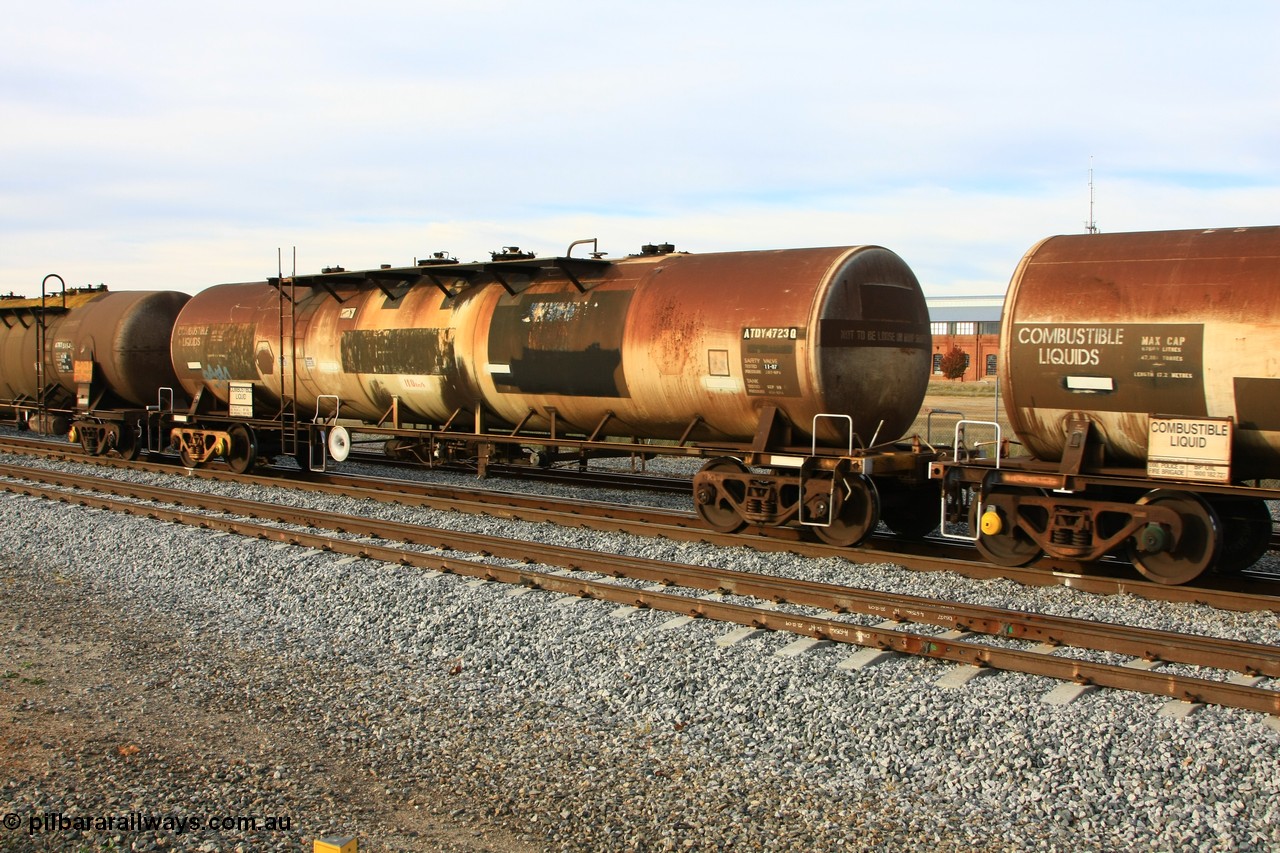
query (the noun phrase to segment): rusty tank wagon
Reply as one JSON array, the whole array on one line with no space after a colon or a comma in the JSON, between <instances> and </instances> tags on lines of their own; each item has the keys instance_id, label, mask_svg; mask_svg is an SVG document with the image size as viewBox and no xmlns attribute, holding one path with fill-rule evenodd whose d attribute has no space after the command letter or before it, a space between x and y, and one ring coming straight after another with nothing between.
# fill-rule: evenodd
<instances>
[{"instance_id":1,"label":"rusty tank wagon","mask_svg":"<svg viewBox=\"0 0 1280 853\"><path fill-rule=\"evenodd\" d=\"M169 350L172 327L188 295L169 291L109 291L104 287L66 289L64 284L59 294L30 299L18 297L0 298L0 393L20 425L48 434L69 433L70 409L100 412L99 416L83 418L73 437L91 451L112 449L131 456L139 451L137 424L144 418L146 406L157 406L162 389L176 386Z\"/></svg>"},{"instance_id":2,"label":"rusty tank wagon","mask_svg":"<svg viewBox=\"0 0 1280 853\"><path fill-rule=\"evenodd\" d=\"M1014 273L1005 300L1001 334L1001 382L1008 419L1030 458L937 467L934 475L949 479L952 496L961 483L979 490L972 517L980 550L994 562L1020 566L1043 555L1090 563L1113 551L1126 551L1143 575L1164 583L1183 583L1212 568L1229 570L1252 564L1270 546L1272 523L1265 501L1280 496L1259 481L1280 476L1280 339L1280 227L1259 227L1060 236L1047 239L1028 250Z\"/></svg>"},{"instance_id":3,"label":"rusty tank wagon","mask_svg":"<svg viewBox=\"0 0 1280 853\"><path fill-rule=\"evenodd\" d=\"M919 447L867 454L873 444L900 437L914 419L927 385L930 340L927 311L916 276L896 254L875 245L689 255L664 244L612 262L598 256L541 259L508 248L486 263L460 264L433 258L410 267L348 272L342 268L285 280L215 286L193 297L176 320L171 354L181 388L199 411L237 413L255 433L190 425L175 430L184 456L196 464L233 446L234 467L248 465L248 451L289 452L291 436L269 437L259 418L293 409L312 423L354 420L389 433L389 450L424 462L518 457L544 463L573 454L634 453L640 441L650 453L715 456L695 486L699 511L718 529L798 520L841 542L861 539L880 521L882 504L874 478L883 476L889 519L914 517L906 503L933 499L925 454ZM322 448L341 453L331 440L350 441L345 429L328 431Z\"/></svg>"},{"instance_id":4,"label":"rusty tank wagon","mask_svg":"<svg viewBox=\"0 0 1280 853\"><path fill-rule=\"evenodd\" d=\"M339 397L343 416L375 422L394 410L403 424L443 423L463 408L492 426L587 434L602 432L651 439L751 440L759 428L762 410L772 407L805 438L814 433L814 416L835 411L851 415L853 432L868 438L877 431L896 438L911 424L927 385L928 343L927 311L916 279L896 255L874 246L712 254L649 253L587 267L575 278L533 259L395 271L333 272L294 281L307 286L293 306L292 343L279 353L280 299L277 286L266 283L222 285L207 289L187 303L176 323L172 356L180 383L190 398L204 393L227 405L233 382L250 382L263 405L279 405L283 382L297 381L297 405L310 410L324 397ZM451 289L416 284L378 288L371 282L405 275L457 282ZM815 436L824 447L846 440L848 427L819 421ZM518 287L467 282L481 276L521 280Z\"/></svg>"}]
</instances>

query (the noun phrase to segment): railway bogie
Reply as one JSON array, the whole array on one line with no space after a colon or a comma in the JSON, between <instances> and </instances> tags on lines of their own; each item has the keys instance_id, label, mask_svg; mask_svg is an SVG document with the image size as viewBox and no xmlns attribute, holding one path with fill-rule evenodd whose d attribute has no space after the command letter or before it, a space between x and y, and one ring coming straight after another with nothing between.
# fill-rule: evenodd
<instances>
[{"instance_id":1,"label":"railway bogie","mask_svg":"<svg viewBox=\"0 0 1280 853\"><path fill-rule=\"evenodd\" d=\"M78 443L88 455L111 455L131 460L138 458L145 444L140 426L146 422L146 412L139 410L124 410L116 412L99 411L92 417L80 417L70 421L68 426L62 430L71 442Z\"/></svg>"},{"instance_id":2,"label":"railway bogie","mask_svg":"<svg viewBox=\"0 0 1280 853\"><path fill-rule=\"evenodd\" d=\"M695 477L693 482L695 510L711 528L730 533L745 526L766 527L797 525L829 544L848 547L862 543L883 521L890 530L906 538L920 538L937 526L938 486L929 481L929 464L940 458L940 453L916 441L824 455L811 448L788 453L759 450L740 457L728 456L711 459Z\"/></svg>"},{"instance_id":3,"label":"railway bogie","mask_svg":"<svg viewBox=\"0 0 1280 853\"><path fill-rule=\"evenodd\" d=\"M1114 556L1129 561L1147 579L1164 584L1185 584L1208 571L1233 572L1252 566L1270 548L1274 526L1265 500L1276 498L1275 491L1242 486L1208 494L1201 483L1151 482L1138 477L1076 475L1066 478L1031 463L1011 459L1001 467L941 463L934 466L947 494L946 524L967 523L979 551L993 564L1013 567L1026 565L1046 556L1057 562L1086 566Z\"/></svg>"}]
</instances>

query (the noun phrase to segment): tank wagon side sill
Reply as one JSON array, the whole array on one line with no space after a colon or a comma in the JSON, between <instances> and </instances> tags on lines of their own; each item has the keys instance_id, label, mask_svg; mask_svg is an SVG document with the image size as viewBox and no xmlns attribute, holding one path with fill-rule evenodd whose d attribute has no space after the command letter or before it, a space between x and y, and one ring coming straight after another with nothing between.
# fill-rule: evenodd
<instances>
[{"instance_id":1,"label":"tank wagon side sill","mask_svg":"<svg viewBox=\"0 0 1280 853\"><path fill-rule=\"evenodd\" d=\"M578 461L585 454L593 459L628 455L706 457L724 454L738 456L758 468L797 470L806 465L829 470L845 463L853 473L899 473L918 468L925 452L918 448L906 451L895 447L854 451L850 456L841 451L819 448L815 455L808 446L784 445L763 448L738 442L707 442L655 443L645 439L622 436L602 436L607 421L597 425L590 433L551 432L516 429L498 431L458 428L451 422L437 427L381 425L344 421L341 425L362 442L400 440L389 452L412 457L423 462L435 461L453 463L487 444L492 451L502 447L513 460L531 450L530 463L548 465L558 461ZM204 411L150 409L131 413L137 418L192 430L224 431L240 423L264 434L281 430L285 422L279 418L242 418L220 409ZM78 424L107 419L120 420L118 413L89 409L76 412ZM443 444L454 445L456 450L441 458ZM561 459L544 453L557 450L570 452ZM143 448L153 452L164 452L168 447L154 446ZM434 446L435 456L420 452ZM298 428L303 431L312 424L298 423ZM162 434L153 426L152 435ZM329 424L315 422L320 428Z\"/></svg>"},{"instance_id":2,"label":"tank wagon side sill","mask_svg":"<svg viewBox=\"0 0 1280 853\"><path fill-rule=\"evenodd\" d=\"M1014 486L1048 490L1067 495L1098 487L1149 489L1154 483L1141 471L1132 467L1108 466L1093 468L1084 473L1063 474L1056 463L1046 462L1029 457L1005 457L998 461L989 459L971 460L960 463L940 461L933 464L930 477L976 487L983 484ZM1207 494L1276 501L1280 496L1276 489L1244 483L1212 483L1199 480L1170 478L1160 480L1161 484L1171 488L1187 489Z\"/></svg>"}]
</instances>

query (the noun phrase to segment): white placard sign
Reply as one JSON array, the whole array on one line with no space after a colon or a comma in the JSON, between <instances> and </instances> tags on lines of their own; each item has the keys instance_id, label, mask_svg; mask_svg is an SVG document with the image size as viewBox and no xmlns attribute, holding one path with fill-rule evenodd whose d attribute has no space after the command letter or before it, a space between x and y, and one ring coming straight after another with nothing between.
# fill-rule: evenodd
<instances>
[{"instance_id":1,"label":"white placard sign","mask_svg":"<svg viewBox=\"0 0 1280 853\"><path fill-rule=\"evenodd\" d=\"M1171 478L1218 482L1229 482L1231 477L1231 449L1234 423L1231 419L1187 418L1152 416L1149 421L1147 474L1154 478Z\"/></svg>"},{"instance_id":2,"label":"white placard sign","mask_svg":"<svg viewBox=\"0 0 1280 853\"><path fill-rule=\"evenodd\" d=\"M252 419L253 415L253 383L231 382L229 388L229 413L231 417Z\"/></svg>"}]
</instances>

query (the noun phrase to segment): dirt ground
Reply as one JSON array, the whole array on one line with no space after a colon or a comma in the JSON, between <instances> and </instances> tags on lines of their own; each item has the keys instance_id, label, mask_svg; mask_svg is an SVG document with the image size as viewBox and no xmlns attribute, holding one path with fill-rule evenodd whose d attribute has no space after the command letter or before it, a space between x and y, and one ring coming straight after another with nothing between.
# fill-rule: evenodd
<instances>
[{"instance_id":1,"label":"dirt ground","mask_svg":"<svg viewBox=\"0 0 1280 853\"><path fill-rule=\"evenodd\" d=\"M0 833L0 851L57 850L311 850L311 839L355 834L362 850L449 851L456 853L536 850L538 843L495 826L458 821L448 791L417 791L412 798L390 797L384 780L324 761L328 745L305 736L308 725L273 704L272 663L253 653L188 635L178 624L140 623L130 614L104 605L83 583L43 567L0 566L0 811L6 818ZM289 825L242 832L76 830L73 820L137 815L266 815L290 817ZM209 671L222 674L215 693L183 689ZM308 676L322 680L335 675L319 667Z\"/></svg>"},{"instance_id":2,"label":"dirt ground","mask_svg":"<svg viewBox=\"0 0 1280 853\"><path fill-rule=\"evenodd\" d=\"M931 393L925 398L920 415L916 420L911 431L934 441L951 444L955 423L961 417L971 420L990 421L997 417L1005 437L1010 439L1013 435L1004 408L1003 398L998 403L993 395L947 395Z\"/></svg>"}]
</instances>

